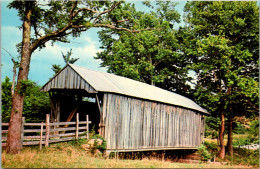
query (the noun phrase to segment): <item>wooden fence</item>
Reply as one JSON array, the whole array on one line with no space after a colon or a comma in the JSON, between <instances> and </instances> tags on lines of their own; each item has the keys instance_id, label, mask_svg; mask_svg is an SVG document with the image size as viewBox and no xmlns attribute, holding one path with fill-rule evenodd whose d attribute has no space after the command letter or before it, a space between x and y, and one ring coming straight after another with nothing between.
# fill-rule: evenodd
<instances>
[{"instance_id":1,"label":"wooden fence","mask_svg":"<svg viewBox=\"0 0 260 169\"><path fill-rule=\"evenodd\" d=\"M22 145L39 145L41 150L43 143L47 148L49 145L49 143L53 143L65 141L77 140L80 138L89 138L89 125L91 121L90 122L87 114L86 117L86 121L79 121L79 115L77 112L76 117L76 121L74 122L56 122L50 123L50 116L48 113L46 116L46 123L25 123L25 119L24 117L22 118L21 135L21 139ZM9 123L2 123L2 146L6 146L6 143Z\"/></svg>"}]
</instances>

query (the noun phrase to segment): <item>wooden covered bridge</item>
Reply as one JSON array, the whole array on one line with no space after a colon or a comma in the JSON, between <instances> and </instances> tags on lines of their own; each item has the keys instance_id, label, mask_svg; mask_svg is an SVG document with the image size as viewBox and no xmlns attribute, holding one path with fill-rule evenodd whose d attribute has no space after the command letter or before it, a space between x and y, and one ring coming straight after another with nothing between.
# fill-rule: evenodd
<instances>
[{"instance_id":1,"label":"wooden covered bridge","mask_svg":"<svg viewBox=\"0 0 260 169\"><path fill-rule=\"evenodd\" d=\"M157 150L186 149L194 149L201 144L204 133L204 116L209 113L191 100L175 93L164 90L160 88L130 79L112 74L95 71L69 64L43 86L42 90L50 93L52 105L51 121L65 121L74 117L71 116L77 111L83 119L88 114L97 132L105 138L107 142L107 151L134 151Z\"/></svg>"}]
</instances>

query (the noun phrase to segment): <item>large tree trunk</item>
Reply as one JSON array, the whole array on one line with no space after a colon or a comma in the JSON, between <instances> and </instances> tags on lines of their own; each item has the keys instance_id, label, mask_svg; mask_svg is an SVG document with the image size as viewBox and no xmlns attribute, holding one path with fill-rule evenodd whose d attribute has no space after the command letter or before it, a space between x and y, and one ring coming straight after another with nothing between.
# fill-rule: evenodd
<instances>
[{"instance_id":1,"label":"large tree trunk","mask_svg":"<svg viewBox=\"0 0 260 169\"><path fill-rule=\"evenodd\" d=\"M225 150L224 139L225 123L225 118L224 113L221 113L221 123L219 135L220 147L219 157L220 159L224 159L225 155Z\"/></svg>"},{"instance_id":2,"label":"large tree trunk","mask_svg":"<svg viewBox=\"0 0 260 169\"><path fill-rule=\"evenodd\" d=\"M227 150L227 154L229 154L232 158L233 156L233 149L232 142L233 138L232 135L233 131L232 127L233 123L233 118L230 116L229 115L228 122L228 135Z\"/></svg>"},{"instance_id":3,"label":"large tree trunk","mask_svg":"<svg viewBox=\"0 0 260 169\"><path fill-rule=\"evenodd\" d=\"M12 107L10 120L9 124L7 142L7 146L6 148L8 153L15 154L19 153L21 149L21 128L22 116L23 108L24 94L21 89L24 89L25 86L21 84L23 81L28 79L29 68L31 55L30 44L31 25L32 1L25 1L25 9L26 19L24 20L23 27L22 51L21 56L20 66L19 68L17 84L17 89L14 94L12 100Z\"/></svg>"}]
</instances>

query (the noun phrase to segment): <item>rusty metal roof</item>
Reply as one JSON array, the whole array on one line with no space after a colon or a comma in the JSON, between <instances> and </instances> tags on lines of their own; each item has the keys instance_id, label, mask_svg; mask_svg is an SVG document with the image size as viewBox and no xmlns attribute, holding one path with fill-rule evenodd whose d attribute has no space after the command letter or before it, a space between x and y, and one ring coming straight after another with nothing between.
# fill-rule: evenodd
<instances>
[{"instance_id":1,"label":"rusty metal roof","mask_svg":"<svg viewBox=\"0 0 260 169\"><path fill-rule=\"evenodd\" d=\"M69 66L73 69L91 86L97 91L102 92L108 92L121 94L134 97L156 101L184 107L199 111L208 114L206 110L202 108L190 99L175 93L162 89L158 87L127 78L109 73L102 72L90 70L86 68L80 67L75 65L69 64Z\"/></svg>"}]
</instances>

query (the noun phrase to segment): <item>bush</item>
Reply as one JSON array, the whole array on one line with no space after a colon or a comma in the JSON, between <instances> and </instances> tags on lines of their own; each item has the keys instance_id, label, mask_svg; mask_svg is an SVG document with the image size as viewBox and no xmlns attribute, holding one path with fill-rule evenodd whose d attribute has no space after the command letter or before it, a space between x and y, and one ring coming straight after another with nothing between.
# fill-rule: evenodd
<instances>
[{"instance_id":1,"label":"bush","mask_svg":"<svg viewBox=\"0 0 260 169\"><path fill-rule=\"evenodd\" d=\"M249 132L248 130L249 135L248 137L253 141L251 142L256 142L256 143L258 142L259 144L259 120L255 120L251 122L250 123L250 127Z\"/></svg>"},{"instance_id":2,"label":"bush","mask_svg":"<svg viewBox=\"0 0 260 169\"><path fill-rule=\"evenodd\" d=\"M252 144L252 142L250 138L239 138L237 139L239 140L235 141L232 142L233 146L239 146L248 145Z\"/></svg>"},{"instance_id":3,"label":"bush","mask_svg":"<svg viewBox=\"0 0 260 169\"><path fill-rule=\"evenodd\" d=\"M200 145L202 146L198 147L198 152L200 156L202 161L207 161L211 159L211 155L208 151L204 145Z\"/></svg>"},{"instance_id":4,"label":"bush","mask_svg":"<svg viewBox=\"0 0 260 169\"><path fill-rule=\"evenodd\" d=\"M229 160L233 162L235 164L250 165L255 166L259 166L259 149L255 150L251 150L239 148L234 148L234 154L233 158L232 158L228 156Z\"/></svg>"},{"instance_id":5,"label":"bush","mask_svg":"<svg viewBox=\"0 0 260 169\"><path fill-rule=\"evenodd\" d=\"M101 145L98 145L96 140L95 141L94 145L95 149L98 149L102 151L106 150L106 141L103 137L98 134L97 134L93 136L89 139L100 139L103 141Z\"/></svg>"}]
</instances>

